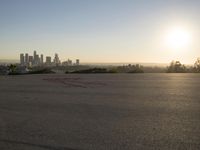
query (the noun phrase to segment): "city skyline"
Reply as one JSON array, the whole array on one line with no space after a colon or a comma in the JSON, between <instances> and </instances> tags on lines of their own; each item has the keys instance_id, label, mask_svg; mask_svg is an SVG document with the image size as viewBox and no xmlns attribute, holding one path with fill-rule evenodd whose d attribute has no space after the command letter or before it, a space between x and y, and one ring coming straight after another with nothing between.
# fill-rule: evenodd
<instances>
[{"instance_id":1,"label":"city skyline","mask_svg":"<svg viewBox=\"0 0 200 150\"><path fill-rule=\"evenodd\" d=\"M65 0L54 1L50 0L38 1L29 1L21 0L17 1L11 0L2 0L0 3L0 20L1 26L0 30L1 34L0 39L0 59L13 59L18 60L18 54L25 50L25 52L30 53L34 50L41 50L48 55L54 55L55 51L59 53L63 62L69 58L73 59L80 58L82 62L95 62L110 63L121 62L168 63L172 60L179 60L183 63L188 64L192 64L200 55L200 46L198 43L200 39L200 23L198 14L200 13L199 7L200 1L192 0L171 0L167 1L147 0L138 1L132 0L123 0L95 1L89 0L83 1L79 0L75 1Z\"/></svg>"},{"instance_id":2,"label":"city skyline","mask_svg":"<svg viewBox=\"0 0 200 150\"><path fill-rule=\"evenodd\" d=\"M28 53L20 53L19 62L18 64L22 66L32 67L37 66L62 66L60 65L65 66L70 66L74 65L78 66L80 64L80 60L78 59L74 60L76 61L74 62L70 59L68 58L67 60L63 61L61 61L58 55L58 53L55 53L54 58L51 56L46 55L46 57L42 54L38 54L36 50L34 50L33 53L33 55L31 55ZM43 59L45 58L45 60Z\"/></svg>"}]
</instances>

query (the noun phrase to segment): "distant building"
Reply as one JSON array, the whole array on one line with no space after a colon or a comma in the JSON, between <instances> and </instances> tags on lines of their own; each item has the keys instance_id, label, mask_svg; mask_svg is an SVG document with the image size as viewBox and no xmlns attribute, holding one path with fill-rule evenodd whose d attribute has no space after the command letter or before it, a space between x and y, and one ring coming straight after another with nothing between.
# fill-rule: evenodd
<instances>
[{"instance_id":1,"label":"distant building","mask_svg":"<svg viewBox=\"0 0 200 150\"><path fill-rule=\"evenodd\" d=\"M78 66L80 64L80 60L78 59L76 59L76 64L74 64Z\"/></svg>"},{"instance_id":2,"label":"distant building","mask_svg":"<svg viewBox=\"0 0 200 150\"><path fill-rule=\"evenodd\" d=\"M33 56L33 65L37 64L36 63L36 57L37 53L38 52L34 51Z\"/></svg>"},{"instance_id":3,"label":"distant building","mask_svg":"<svg viewBox=\"0 0 200 150\"><path fill-rule=\"evenodd\" d=\"M63 61L65 62L62 62L62 66L68 66L68 62L67 61Z\"/></svg>"},{"instance_id":4,"label":"distant building","mask_svg":"<svg viewBox=\"0 0 200 150\"><path fill-rule=\"evenodd\" d=\"M27 52L25 55L25 65L29 65L29 56Z\"/></svg>"},{"instance_id":5,"label":"distant building","mask_svg":"<svg viewBox=\"0 0 200 150\"><path fill-rule=\"evenodd\" d=\"M73 61L72 63L72 60L68 59L68 65L72 65Z\"/></svg>"},{"instance_id":6,"label":"distant building","mask_svg":"<svg viewBox=\"0 0 200 150\"><path fill-rule=\"evenodd\" d=\"M68 59L67 61L62 62L62 65L65 66L71 66L72 64L72 60Z\"/></svg>"},{"instance_id":7,"label":"distant building","mask_svg":"<svg viewBox=\"0 0 200 150\"><path fill-rule=\"evenodd\" d=\"M57 53L56 52L54 59L54 65L58 66L59 64L60 66L60 61Z\"/></svg>"},{"instance_id":8,"label":"distant building","mask_svg":"<svg viewBox=\"0 0 200 150\"><path fill-rule=\"evenodd\" d=\"M35 51L34 50L33 58L36 59L37 52Z\"/></svg>"},{"instance_id":9,"label":"distant building","mask_svg":"<svg viewBox=\"0 0 200 150\"><path fill-rule=\"evenodd\" d=\"M20 54L20 65L24 65L25 61L24 58L24 54Z\"/></svg>"},{"instance_id":10,"label":"distant building","mask_svg":"<svg viewBox=\"0 0 200 150\"><path fill-rule=\"evenodd\" d=\"M40 63L40 58L38 54L36 54L35 59L35 65L39 65Z\"/></svg>"},{"instance_id":11,"label":"distant building","mask_svg":"<svg viewBox=\"0 0 200 150\"><path fill-rule=\"evenodd\" d=\"M51 58L52 57L48 56L46 58L46 65L51 65Z\"/></svg>"},{"instance_id":12,"label":"distant building","mask_svg":"<svg viewBox=\"0 0 200 150\"><path fill-rule=\"evenodd\" d=\"M20 54L20 63L21 65L26 67L31 66L39 66L44 64L44 55L42 54L40 55L36 53L38 52L34 51L33 54L33 56L31 56L27 53L26 52L24 56L24 54ZM46 60L45 64L48 65L58 66L61 65L61 62L57 53L56 53L54 57L53 62L50 56L48 56L47 55ZM68 59L65 63L62 64L68 65L72 65L72 60ZM78 60L77 58L76 63L75 65L79 65L79 58Z\"/></svg>"},{"instance_id":13,"label":"distant building","mask_svg":"<svg viewBox=\"0 0 200 150\"><path fill-rule=\"evenodd\" d=\"M43 64L43 54L41 54L40 60L40 64Z\"/></svg>"},{"instance_id":14,"label":"distant building","mask_svg":"<svg viewBox=\"0 0 200 150\"><path fill-rule=\"evenodd\" d=\"M29 66L32 66L33 64L33 56L29 56Z\"/></svg>"}]
</instances>

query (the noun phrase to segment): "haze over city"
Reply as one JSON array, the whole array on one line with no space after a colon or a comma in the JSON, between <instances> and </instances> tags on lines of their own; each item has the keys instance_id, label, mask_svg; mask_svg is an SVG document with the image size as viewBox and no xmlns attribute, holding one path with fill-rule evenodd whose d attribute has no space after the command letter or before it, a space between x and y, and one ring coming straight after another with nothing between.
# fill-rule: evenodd
<instances>
[{"instance_id":1,"label":"haze over city","mask_svg":"<svg viewBox=\"0 0 200 150\"><path fill-rule=\"evenodd\" d=\"M53 0L17 0L0 0L0 53L0 59L10 59L19 60L19 53L32 53L35 49L40 53L53 56L57 52L63 61L69 58L74 59L79 58L83 62L145 62L168 63L172 60L179 60L183 63L189 64L193 64L197 57L200 57L200 46L198 42L200 41L200 23L199 19L200 9L199 10L200 1L196 0L159 0L143 0L139 1L129 0L101 0L97 1L91 0L61 0L57 1Z\"/></svg>"},{"instance_id":2,"label":"haze over city","mask_svg":"<svg viewBox=\"0 0 200 150\"><path fill-rule=\"evenodd\" d=\"M200 0L0 0L0 150L200 150L200 46Z\"/></svg>"}]
</instances>

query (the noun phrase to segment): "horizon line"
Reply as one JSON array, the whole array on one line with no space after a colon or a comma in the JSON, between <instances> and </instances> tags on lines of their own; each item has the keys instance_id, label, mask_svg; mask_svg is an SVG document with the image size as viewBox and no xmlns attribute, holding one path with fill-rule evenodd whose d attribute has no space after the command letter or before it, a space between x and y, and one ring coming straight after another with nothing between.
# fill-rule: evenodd
<instances>
[{"instance_id":1,"label":"horizon line","mask_svg":"<svg viewBox=\"0 0 200 150\"><path fill-rule=\"evenodd\" d=\"M157 64L162 65L166 65L170 63L172 61L168 62L119 62L121 61L117 62L89 62L85 61L87 62L81 62L81 64L155 64L156 65ZM0 63L8 63L9 61L16 62L16 63L20 61L19 59L0 59ZM191 63L183 63L186 65L194 65ZM2 62L5 61L7 62Z\"/></svg>"}]
</instances>

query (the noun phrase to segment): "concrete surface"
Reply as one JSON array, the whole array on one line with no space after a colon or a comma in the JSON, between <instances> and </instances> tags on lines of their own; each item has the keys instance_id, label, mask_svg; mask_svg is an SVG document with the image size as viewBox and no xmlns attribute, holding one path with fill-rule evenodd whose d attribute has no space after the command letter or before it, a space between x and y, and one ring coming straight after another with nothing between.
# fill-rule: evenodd
<instances>
[{"instance_id":1,"label":"concrete surface","mask_svg":"<svg viewBox=\"0 0 200 150\"><path fill-rule=\"evenodd\" d=\"M15 76L0 76L0 150L200 150L200 74L121 74L67 75L53 75L37 75Z\"/></svg>"}]
</instances>

